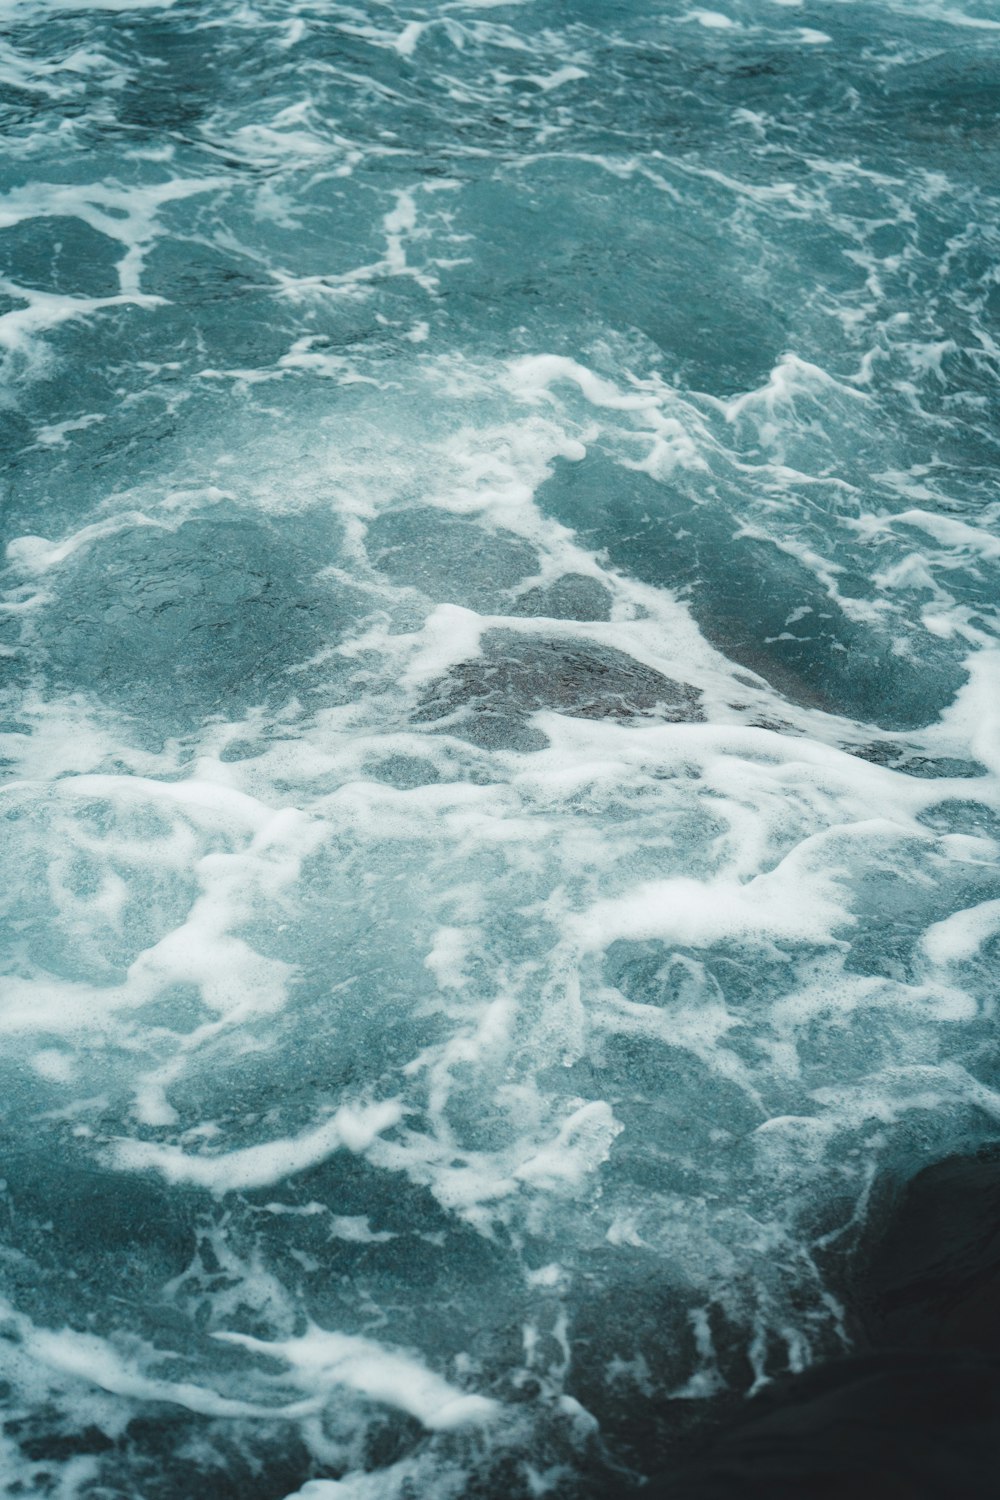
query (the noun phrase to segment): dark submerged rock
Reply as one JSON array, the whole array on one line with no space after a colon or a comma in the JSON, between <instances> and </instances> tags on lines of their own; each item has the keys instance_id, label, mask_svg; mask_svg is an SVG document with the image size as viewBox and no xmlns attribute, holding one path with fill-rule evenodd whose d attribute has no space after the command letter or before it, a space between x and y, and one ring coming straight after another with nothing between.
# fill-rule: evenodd
<instances>
[{"instance_id":1,"label":"dark submerged rock","mask_svg":"<svg viewBox=\"0 0 1000 1500\"><path fill-rule=\"evenodd\" d=\"M876 740L864 745L857 746L845 745L845 749L859 758L912 776L926 779L962 777L970 778L986 775L986 768L978 762L950 757L929 757L915 753L904 746L883 740Z\"/></svg>"},{"instance_id":2,"label":"dark submerged rock","mask_svg":"<svg viewBox=\"0 0 1000 1500\"><path fill-rule=\"evenodd\" d=\"M879 1500L982 1500L996 1495L1000 1442L1000 1147L999 1143L967 1156L955 1156L926 1167L902 1187L886 1193L871 1248L862 1256L851 1294L864 1354L831 1362L777 1383L748 1404L741 1419L714 1435L703 1453L655 1477L641 1493L655 1500L854 1500L870 1496Z\"/></svg>"},{"instance_id":3,"label":"dark submerged rock","mask_svg":"<svg viewBox=\"0 0 1000 1500\"><path fill-rule=\"evenodd\" d=\"M436 722L467 739L490 748L531 749L543 747L545 739L524 722L530 714L544 708L574 717L627 719L652 716L666 722L702 721L701 692L686 683L676 682L618 650L586 641L554 639L496 631L483 636L484 656L455 666L447 677L428 692L416 715L417 721Z\"/></svg>"},{"instance_id":4,"label":"dark submerged rock","mask_svg":"<svg viewBox=\"0 0 1000 1500\"><path fill-rule=\"evenodd\" d=\"M519 595L510 610L513 615L567 619L607 621L610 617L612 600L609 591L595 578L570 573L565 574L546 586L536 586Z\"/></svg>"},{"instance_id":5,"label":"dark submerged rock","mask_svg":"<svg viewBox=\"0 0 1000 1500\"><path fill-rule=\"evenodd\" d=\"M970 1156L954 1156L924 1169L906 1185L892 1209L888 1227L869 1256L861 1277L858 1300L869 1338L876 1345L911 1348L976 1350L1000 1357L1000 1144Z\"/></svg>"},{"instance_id":6,"label":"dark submerged rock","mask_svg":"<svg viewBox=\"0 0 1000 1500\"><path fill-rule=\"evenodd\" d=\"M642 1492L652 1500L861 1500L987 1500L996 1494L996 1462L1000 1449L1000 1361L972 1353L898 1352L829 1363L779 1386L753 1402L746 1420L714 1440L711 1453L685 1469L652 1480Z\"/></svg>"},{"instance_id":7,"label":"dark submerged rock","mask_svg":"<svg viewBox=\"0 0 1000 1500\"><path fill-rule=\"evenodd\" d=\"M855 617L822 589L810 567L766 538L744 530L738 494L721 492L717 503L618 465L609 455L593 452L581 461L555 461L551 475L539 488L535 500L542 512L572 529L580 543L604 554L611 567L654 587L671 589L683 597L703 636L730 660L758 674L790 702L892 730L911 730L934 722L966 678L956 641L926 641L919 663L896 650L892 634ZM838 576L841 595L869 598L872 583L857 566Z\"/></svg>"}]
</instances>

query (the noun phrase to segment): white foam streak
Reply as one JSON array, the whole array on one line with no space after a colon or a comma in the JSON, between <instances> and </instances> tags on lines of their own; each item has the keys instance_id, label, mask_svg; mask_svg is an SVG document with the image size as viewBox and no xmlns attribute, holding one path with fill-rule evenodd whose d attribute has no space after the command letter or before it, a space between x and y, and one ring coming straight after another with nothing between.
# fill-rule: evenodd
<instances>
[{"instance_id":1,"label":"white foam streak","mask_svg":"<svg viewBox=\"0 0 1000 1500\"><path fill-rule=\"evenodd\" d=\"M275 1406L226 1397L209 1388L190 1382L179 1382L161 1379L146 1374L135 1364L122 1357L107 1339L66 1328L56 1330L40 1328L5 1304L0 1304L0 1309L17 1330L20 1344L28 1358L64 1379L83 1382L135 1402L164 1402L204 1416L224 1418L280 1418L294 1421L317 1409L315 1400ZM156 1351L146 1349L147 1356L155 1358Z\"/></svg>"},{"instance_id":2,"label":"white foam streak","mask_svg":"<svg viewBox=\"0 0 1000 1500\"><path fill-rule=\"evenodd\" d=\"M314 1326L303 1337L271 1342L236 1333L219 1333L217 1338L286 1363L293 1381L311 1394L321 1392L327 1395L343 1387L368 1398L409 1413L430 1430L451 1430L494 1420L501 1410L497 1401L459 1391L412 1356L388 1349L373 1340L326 1331Z\"/></svg>"},{"instance_id":3,"label":"white foam streak","mask_svg":"<svg viewBox=\"0 0 1000 1500\"><path fill-rule=\"evenodd\" d=\"M514 1175L517 1180L535 1187L555 1192L579 1189L584 1178L608 1160L613 1142L624 1128L615 1118L610 1106L605 1101L594 1101L580 1107L562 1122L555 1139L518 1166Z\"/></svg>"},{"instance_id":4,"label":"white foam streak","mask_svg":"<svg viewBox=\"0 0 1000 1500\"><path fill-rule=\"evenodd\" d=\"M185 1183L205 1188L217 1195L272 1186L323 1161L339 1149L346 1149L356 1154L364 1153L379 1134L397 1125L403 1116L403 1107L395 1100L368 1106L342 1106L327 1122L303 1134L214 1155L193 1155L177 1147L136 1140L116 1140L108 1151L110 1163L119 1171L155 1171L172 1184Z\"/></svg>"},{"instance_id":5,"label":"white foam streak","mask_svg":"<svg viewBox=\"0 0 1000 1500\"><path fill-rule=\"evenodd\" d=\"M830 877L804 884L798 871L760 875L744 886L725 880L698 882L682 878L648 883L625 892L620 898L597 902L578 918L573 927L586 950L603 950L615 941L656 940L700 949L725 941L746 941L827 944L834 941L834 927L848 920L840 907L824 897L817 886L828 887Z\"/></svg>"}]
</instances>

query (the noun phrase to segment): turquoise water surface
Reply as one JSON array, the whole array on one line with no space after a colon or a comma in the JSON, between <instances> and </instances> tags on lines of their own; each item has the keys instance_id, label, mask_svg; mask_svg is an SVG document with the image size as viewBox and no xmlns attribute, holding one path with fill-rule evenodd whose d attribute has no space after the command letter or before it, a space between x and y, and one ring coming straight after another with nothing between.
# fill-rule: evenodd
<instances>
[{"instance_id":1,"label":"turquoise water surface","mask_svg":"<svg viewBox=\"0 0 1000 1500\"><path fill-rule=\"evenodd\" d=\"M851 1347L842 1278L883 1186L998 1133L1000 916L1000 6L992 0L711 0L445 0L1 0L0 415L4 438L0 1070L0 1486L4 1495L80 1500L580 1500L664 1469L711 1406Z\"/></svg>"}]
</instances>

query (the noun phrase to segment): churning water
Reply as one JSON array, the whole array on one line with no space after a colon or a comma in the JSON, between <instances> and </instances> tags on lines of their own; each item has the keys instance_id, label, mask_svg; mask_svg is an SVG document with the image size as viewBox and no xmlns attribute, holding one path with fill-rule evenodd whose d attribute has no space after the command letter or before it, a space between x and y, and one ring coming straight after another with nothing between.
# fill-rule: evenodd
<instances>
[{"instance_id":1,"label":"churning water","mask_svg":"<svg viewBox=\"0 0 1000 1500\"><path fill-rule=\"evenodd\" d=\"M881 1183L996 1133L1000 1116L996 1015L1000 912L1000 199L1000 7L987 0L616 0L2 0L0 334L6 465L0 888L4 925L0 1357L3 1493L73 1500L380 1500L566 1496L668 1463L674 1434L709 1402L843 1349L850 1336L836 1281Z\"/></svg>"}]
</instances>

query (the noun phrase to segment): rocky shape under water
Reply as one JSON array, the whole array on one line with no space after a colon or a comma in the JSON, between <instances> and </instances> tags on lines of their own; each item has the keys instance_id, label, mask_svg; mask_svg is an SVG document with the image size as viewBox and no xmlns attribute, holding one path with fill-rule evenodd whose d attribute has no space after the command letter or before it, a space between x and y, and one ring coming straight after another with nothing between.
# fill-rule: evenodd
<instances>
[{"instance_id":1,"label":"rocky shape under water","mask_svg":"<svg viewBox=\"0 0 1000 1500\"><path fill-rule=\"evenodd\" d=\"M862 1259L853 1290L854 1310L860 1322L862 1352L855 1358L833 1361L777 1383L751 1401L743 1420L712 1437L710 1450L686 1468L653 1480L643 1494L667 1500L841 1500L845 1496L900 1500L986 1500L996 1494L996 1463L1000 1450L1000 1146L968 1156L953 1156L923 1169L900 1189L887 1191L882 1213L883 1227Z\"/></svg>"},{"instance_id":2,"label":"rocky shape under water","mask_svg":"<svg viewBox=\"0 0 1000 1500\"><path fill-rule=\"evenodd\" d=\"M585 640L564 640L492 630L483 637L483 655L453 667L447 678L430 688L416 715L418 721L434 723L484 747L527 750L545 747L545 736L526 722L531 714L544 709L579 718L628 720L652 716L663 722L699 722L704 719L700 692L689 684L675 681L621 651Z\"/></svg>"},{"instance_id":3,"label":"rocky shape under water","mask_svg":"<svg viewBox=\"0 0 1000 1500\"><path fill-rule=\"evenodd\" d=\"M966 1157L957 1155L927 1167L908 1183L894 1204L889 1224L864 1269L858 1300L872 1344L912 1349L975 1350L1000 1357L1000 1146Z\"/></svg>"},{"instance_id":4,"label":"rocky shape under water","mask_svg":"<svg viewBox=\"0 0 1000 1500\"><path fill-rule=\"evenodd\" d=\"M849 1500L987 1500L996 1493L995 1459L1000 1446L1000 1361L969 1352L935 1353L908 1351L885 1353L827 1364L782 1384L752 1403L748 1419L715 1439L710 1457L688 1470L651 1483L643 1492L651 1500Z\"/></svg>"}]
</instances>

